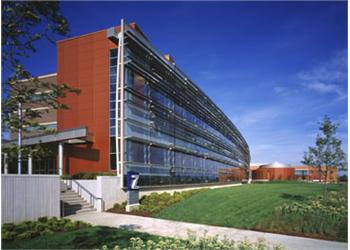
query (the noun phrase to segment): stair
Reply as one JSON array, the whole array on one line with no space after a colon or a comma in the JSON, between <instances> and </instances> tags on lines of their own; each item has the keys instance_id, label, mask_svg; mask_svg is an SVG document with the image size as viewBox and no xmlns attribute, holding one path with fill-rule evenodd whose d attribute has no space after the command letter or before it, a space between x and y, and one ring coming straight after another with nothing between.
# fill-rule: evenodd
<instances>
[{"instance_id":1,"label":"stair","mask_svg":"<svg viewBox=\"0 0 350 250\"><path fill-rule=\"evenodd\" d=\"M62 216L68 216L74 214L82 213L86 212L95 211L97 210L91 205L82 197L76 192L75 191L70 189L63 181L61 181L60 188L61 192L60 197L61 203L63 206L61 213Z\"/></svg>"}]
</instances>

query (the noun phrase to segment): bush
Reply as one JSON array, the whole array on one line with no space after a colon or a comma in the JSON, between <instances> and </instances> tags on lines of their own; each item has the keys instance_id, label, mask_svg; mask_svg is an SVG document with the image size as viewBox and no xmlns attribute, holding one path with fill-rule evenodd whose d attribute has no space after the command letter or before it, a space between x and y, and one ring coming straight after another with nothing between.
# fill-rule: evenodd
<instances>
[{"instance_id":1,"label":"bush","mask_svg":"<svg viewBox=\"0 0 350 250\"><path fill-rule=\"evenodd\" d=\"M67 231L71 231L77 229L84 228L92 226L87 223L79 221L72 222L68 219L64 218L65 219L58 219L57 217L49 218L45 217L41 217L36 221L26 221L19 224L7 223L2 226L2 239L7 241L11 241L21 239L29 239L34 238L39 236L48 235L54 234L56 232Z\"/></svg>"},{"instance_id":2,"label":"bush","mask_svg":"<svg viewBox=\"0 0 350 250\"><path fill-rule=\"evenodd\" d=\"M347 215L348 211L347 206L347 190L342 191L327 191L322 195L308 199L304 201L285 204L275 209L274 214L269 218L258 225L256 229L274 229L288 233L296 233L315 234L323 236L330 239L335 239L343 241L347 241L347 225Z\"/></svg>"},{"instance_id":3,"label":"bush","mask_svg":"<svg viewBox=\"0 0 350 250\"><path fill-rule=\"evenodd\" d=\"M38 218L38 221L42 223L46 223L48 220L48 218L46 217L42 217Z\"/></svg>"},{"instance_id":4,"label":"bush","mask_svg":"<svg viewBox=\"0 0 350 250\"><path fill-rule=\"evenodd\" d=\"M127 202L124 202L120 204L118 203L114 204L113 207L113 208L120 209L125 209L126 207Z\"/></svg>"},{"instance_id":5,"label":"bush","mask_svg":"<svg viewBox=\"0 0 350 250\"><path fill-rule=\"evenodd\" d=\"M144 212L149 215L149 214L154 215L160 212L161 210L174 204L182 201L194 195L194 194L208 190L207 188L201 188L203 189L188 190L190 191L174 192L172 195L166 192L160 193L152 192L150 195L144 196L140 199L140 205L138 209L134 211L137 212ZM125 209L126 205L126 202L124 202L120 204L118 203L114 204L113 208L118 209Z\"/></svg>"},{"instance_id":6,"label":"bush","mask_svg":"<svg viewBox=\"0 0 350 250\"><path fill-rule=\"evenodd\" d=\"M229 240L225 238L219 241L218 236L212 237L205 236L198 239L195 235L189 235L188 240L181 240L177 238L169 238L163 239L158 242L155 242L149 239L146 243L140 237L134 237L130 238L129 242L129 246L124 249L131 250L136 249L159 250L196 249L215 250L219 249L228 250L250 250L254 249L259 250L269 250L267 249L281 250L285 248L278 245L272 245L268 243L265 239L260 239L256 242L251 242L246 239L243 241L237 241ZM118 245L114 247L114 250L121 249ZM103 245L102 250L106 250L109 248Z\"/></svg>"},{"instance_id":7,"label":"bush","mask_svg":"<svg viewBox=\"0 0 350 250\"><path fill-rule=\"evenodd\" d=\"M116 174L112 172L80 172L70 176L74 179L96 179L97 176L116 176Z\"/></svg>"},{"instance_id":8,"label":"bush","mask_svg":"<svg viewBox=\"0 0 350 250\"><path fill-rule=\"evenodd\" d=\"M64 225L64 231L71 231L75 229L76 229L76 225L72 222L70 222Z\"/></svg>"},{"instance_id":9,"label":"bush","mask_svg":"<svg viewBox=\"0 0 350 250\"><path fill-rule=\"evenodd\" d=\"M346 175L341 175L343 176L339 176L338 179L339 182L347 182L348 180L348 176Z\"/></svg>"},{"instance_id":10,"label":"bush","mask_svg":"<svg viewBox=\"0 0 350 250\"><path fill-rule=\"evenodd\" d=\"M174 192L172 195L168 193L164 192L159 194L155 192L154 192L147 196L142 197L140 200L140 206L138 210L138 211L147 212L153 214L153 215L159 213L161 210L174 204L182 201L186 199L187 199L195 194L208 190L209 189L197 189L193 190L178 192Z\"/></svg>"},{"instance_id":11,"label":"bush","mask_svg":"<svg viewBox=\"0 0 350 250\"><path fill-rule=\"evenodd\" d=\"M12 231L15 227L15 224L13 223L5 223L4 225L3 223L2 230Z\"/></svg>"},{"instance_id":12,"label":"bush","mask_svg":"<svg viewBox=\"0 0 350 250\"><path fill-rule=\"evenodd\" d=\"M24 239L29 239L31 237L31 233L29 232L24 232L22 233L21 233L17 235L17 239L21 239L19 240Z\"/></svg>"},{"instance_id":13,"label":"bush","mask_svg":"<svg viewBox=\"0 0 350 250\"><path fill-rule=\"evenodd\" d=\"M2 240L9 240L7 241L13 240L15 239L17 234L14 232L10 231L2 230Z\"/></svg>"}]
</instances>

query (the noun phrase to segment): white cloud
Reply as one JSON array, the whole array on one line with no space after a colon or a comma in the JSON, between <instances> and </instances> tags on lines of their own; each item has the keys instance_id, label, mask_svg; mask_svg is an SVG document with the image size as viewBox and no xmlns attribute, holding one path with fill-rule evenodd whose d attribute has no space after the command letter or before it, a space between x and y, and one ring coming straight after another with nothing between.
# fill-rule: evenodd
<instances>
[{"instance_id":1,"label":"white cloud","mask_svg":"<svg viewBox=\"0 0 350 250\"><path fill-rule=\"evenodd\" d=\"M294 88L288 87L277 86L273 88L274 91L277 95L282 96L288 96L298 93L298 90Z\"/></svg>"},{"instance_id":2,"label":"white cloud","mask_svg":"<svg viewBox=\"0 0 350 250\"><path fill-rule=\"evenodd\" d=\"M274 87L274 91L278 94L284 93L286 90L286 88L282 87Z\"/></svg>"},{"instance_id":3,"label":"white cloud","mask_svg":"<svg viewBox=\"0 0 350 250\"><path fill-rule=\"evenodd\" d=\"M305 84L304 86L310 89L320 93L333 93L342 94L341 88L339 85L333 84L327 84L319 82L320 83L315 83Z\"/></svg>"},{"instance_id":4,"label":"white cloud","mask_svg":"<svg viewBox=\"0 0 350 250\"><path fill-rule=\"evenodd\" d=\"M296 75L300 81L301 79L301 85L310 90L320 94L337 94L337 100L342 100L347 98L347 79L348 75L347 68L347 50L343 50L335 53L326 61L319 63L309 71L302 72Z\"/></svg>"},{"instance_id":5,"label":"white cloud","mask_svg":"<svg viewBox=\"0 0 350 250\"><path fill-rule=\"evenodd\" d=\"M263 108L249 112L247 112L243 115L231 120L236 121L236 123L240 126L238 127L243 127L253 125L255 125L259 123L265 123L270 122L274 119L275 119L281 115L281 109L277 107L265 107L267 108Z\"/></svg>"}]
</instances>

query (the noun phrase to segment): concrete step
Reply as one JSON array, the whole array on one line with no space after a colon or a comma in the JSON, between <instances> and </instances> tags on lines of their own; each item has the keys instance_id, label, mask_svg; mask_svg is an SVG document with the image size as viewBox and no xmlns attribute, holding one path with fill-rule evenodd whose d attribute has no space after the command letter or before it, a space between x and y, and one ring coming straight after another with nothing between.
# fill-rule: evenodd
<instances>
[{"instance_id":1,"label":"concrete step","mask_svg":"<svg viewBox=\"0 0 350 250\"><path fill-rule=\"evenodd\" d=\"M61 192L60 195L64 197L78 196L82 196L81 195L75 192Z\"/></svg>"},{"instance_id":2,"label":"concrete step","mask_svg":"<svg viewBox=\"0 0 350 250\"><path fill-rule=\"evenodd\" d=\"M82 204L82 205L86 204L90 205L88 202L83 199L78 199L80 200L76 199L78 200L60 200L62 201L66 204L71 205Z\"/></svg>"},{"instance_id":3,"label":"concrete step","mask_svg":"<svg viewBox=\"0 0 350 250\"><path fill-rule=\"evenodd\" d=\"M82 203L83 202L87 202L86 200L81 197L76 197L62 198L62 196L60 200L66 202L78 202Z\"/></svg>"},{"instance_id":4,"label":"concrete step","mask_svg":"<svg viewBox=\"0 0 350 250\"><path fill-rule=\"evenodd\" d=\"M93 208L93 206L89 204L85 203L87 204L64 204L64 210L77 210L89 208Z\"/></svg>"},{"instance_id":5,"label":"concrete step","mask_svg":"<svg viewBox=\"0 0 350 250\"><path fill-rule=\"evenodd\" d=\"M61 195L60 200L65 201L74 201L87 202L85 199L79 196L63 197Z\"/></svg>"},{"instance_id":6,"label":"concrete step","mask_svg":"<svg viewBox=\"0 0 350 250\"><path fill-rule=\"evenodd\" d=\"M60 193L61 197L70 197L77 196L82 197L78 194L76 193L61 193L61 195Z\"/></svg>"},{"instance_id":7,"label":"concrete step","mask_svg":"<svg viewBox=\"0 0 350 250\"><path fill-rule=\"evenodd\" d=\"M66 216L78 213L90 212L91 211L96 211L91 204L90 204L82 197L76 192L73 190L69 189L67 185L61 181L61 190L60 199L62 203L63 201L63 215Z\"/></svg>"},{"instance_id":8,"label":"concrete step","mask_svg":"<svg viewBox=\"0 0 350 250\"><path fill-rule=\"evenodd\" d=\"M68 216L69 215L83 213L87 212L96 211L96 209L92 208L82 208L84 209L74 210L64 210L64 216Z\"/></svg>"}]
</instances>

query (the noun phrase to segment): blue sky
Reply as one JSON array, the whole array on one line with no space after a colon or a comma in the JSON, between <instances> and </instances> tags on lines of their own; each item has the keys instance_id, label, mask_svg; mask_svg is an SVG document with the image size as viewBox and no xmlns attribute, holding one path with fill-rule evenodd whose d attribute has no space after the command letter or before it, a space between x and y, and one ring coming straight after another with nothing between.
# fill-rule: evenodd
<instances>
[{"instance_id":1,"label":"blue sky","mask_svg":"<svg viewBox=\"0 0 350 250\"><path fill-rule=\"evenodd\" d=\"M291 164L300 164L304 150L314 144L319 122L325 114L340 124L338 135L344 142L343 149L347 150L347 2L341 2L112 2L61 2L62 12L68 19L71 28L70 37L107 28L118 24L122 17L137 23L159 51L171 54L180 68L217 104L238 127L250 146L252 162L269 162L278 161ZM25 62L34 74L43 74L55 72L56 64L56 53L54 45L42 42L38 42L39 51Z\"/></svg>"}]
</instances>

